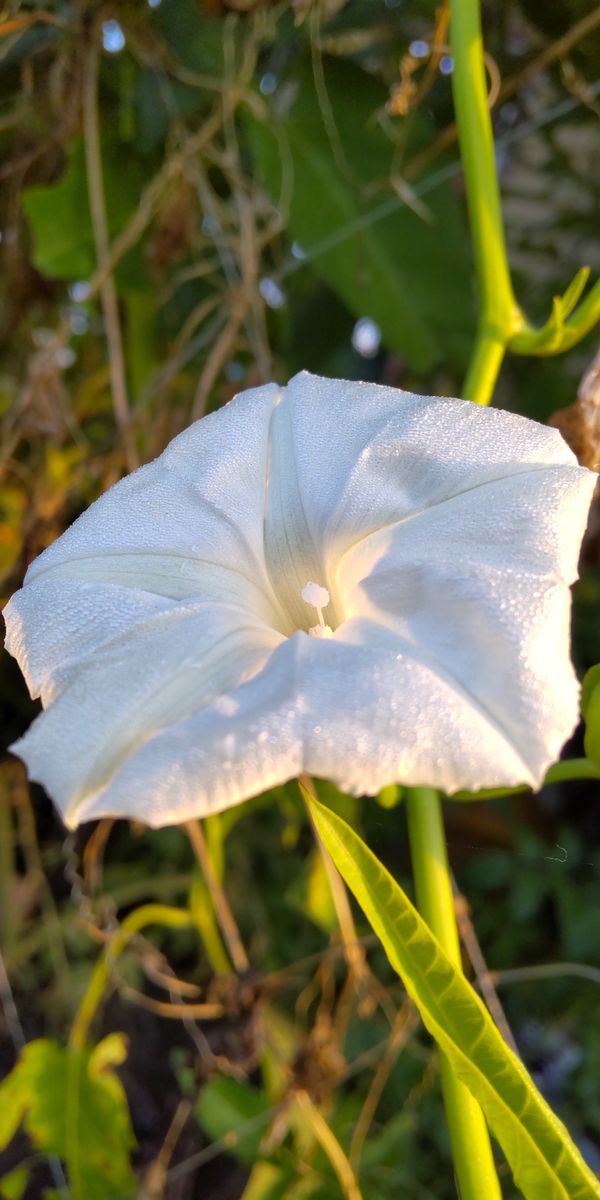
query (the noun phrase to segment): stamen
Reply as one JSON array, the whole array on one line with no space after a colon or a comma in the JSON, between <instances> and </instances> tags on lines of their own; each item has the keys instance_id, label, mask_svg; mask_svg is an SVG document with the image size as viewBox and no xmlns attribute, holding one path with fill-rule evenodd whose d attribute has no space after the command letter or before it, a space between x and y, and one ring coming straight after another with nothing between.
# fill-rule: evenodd
<instances>
[{"instance_id":1,"label":"stamen","mask_svg":"<svg viewBox=\"0 0 600 1200\"><path fill-rule=\"evenodd\" d=\"M310 635L323 638L329 638L333 635L330 627L324 623L323 610L330 602L330 596L327 589L313 582L309 582L301 589L301 597L307 604L316 610L319 622L316 626L310 627L308 631Z\"/></svg>"}]
</instances>

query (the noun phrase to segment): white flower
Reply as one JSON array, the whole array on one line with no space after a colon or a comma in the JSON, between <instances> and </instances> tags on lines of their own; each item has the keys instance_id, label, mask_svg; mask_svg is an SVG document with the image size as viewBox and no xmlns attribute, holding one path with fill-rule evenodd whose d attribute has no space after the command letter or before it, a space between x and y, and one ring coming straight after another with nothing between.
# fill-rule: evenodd
<instances>
[{"instance_id":1,"label":"white flower","mask_svg":"<svg viewBox=\"0 0 600 1200\"><path fill-rule=\"evenodd\" d=\"M345 791L370 794L395 781L455 789L539 782L577 722L578 688L568 653L570 594L595 476L579 466L558 432L520 417L451 399L427 398L379 386L318 378L302 372L284 388L271 384L242 394L177 437L159 458L114 486L30 567L24 586L7 606L8 650L18 658L32 694L41 696L45 710L14 748L57 803L68 826L105 815L131 816L156 827L225 808L304 772L331 779Z\"/></svg>"}]
</instances>

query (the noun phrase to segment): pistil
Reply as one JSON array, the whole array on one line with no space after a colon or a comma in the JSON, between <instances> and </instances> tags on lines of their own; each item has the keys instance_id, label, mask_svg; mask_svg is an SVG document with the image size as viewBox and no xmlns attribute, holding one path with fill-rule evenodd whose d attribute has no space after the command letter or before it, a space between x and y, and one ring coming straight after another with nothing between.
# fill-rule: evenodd
<instances>
[{"instance_id":1,"label":"pistil","mask_svg":"<svg viewBox=\"0 0 600 1200\"><path fill-rule=\"evenodd\" d=\"M318 619L318 624L309 628L308 633L312 636L322 638L330 638L334 635L331 627L324 622L323 611L330 602L330 596L327 589L313 582L309 582L301 589L301 597L308 605L316 610Z\"/></svg>"}]
</instances>

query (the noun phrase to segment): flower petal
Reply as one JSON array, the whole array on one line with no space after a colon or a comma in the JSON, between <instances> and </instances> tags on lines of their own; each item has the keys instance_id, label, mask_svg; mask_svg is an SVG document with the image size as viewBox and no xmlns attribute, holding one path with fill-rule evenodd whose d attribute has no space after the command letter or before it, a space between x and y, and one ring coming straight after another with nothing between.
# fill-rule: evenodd
<instances>
[{"instance_id":1,"label":"flower petal","mask_svg":"<svg viewBox=\"0 0 600 1200\"><path fill-rule=\"evenodd\" d=\"M285 475L288 461L294 460L296 477L290 477L288 486L297 494L287 507L296 513L301 506L308 534L321 555L342 554L357 538L455 495L495 479L516 475L533 467L554 464L576 466L576 459L558 431L502 410L484 409L467 401L418 395L374 384L319 378L303 372L288 383L277 413L280 431L285 420L287 449L280 468Z\"/></svg>"},{"instance_id":2,"label":"flower petal","mask_svg":"<svg viewBox=\"0 0 600 1200\"><path fill-rule=\"evenodd\" d=\"M190 601L148 617L101 647L74 670L70 663L54 674L53 683L57 697L13 749L27 763L31 776L47 788L69 824L90 795L105 789L119 768L149 740L174 725L184 724L191 713L199 712L258 671L283 637L245 610ZM168 783L170 763L163 763ZM143 810L136 814L145 820Z\"/></svg>"},{"instance_id":3,"label":"flower petal","mask_svg":"<svg viewBox=\"0 0 600 1200\"><path fill-rule=\"evenodd\" d=\"M136 818L151 826L159 827L218 812L297 776L303 770L301 731L302 704L295 668L299 640L310 641L306 635L298 634L277 646L260 671L245 683L212 700L208 706L157 732L123 758L114 774L102 786L81 796L77 803L72 803L66 818L69 827L104 816Z\"/></svg>"},{"instance_id":4,"label":"flower petal","mask_svg":"<svg viewBox=\"0 0 600 1200\"><path fill-rule=\"evenodd\" d=\"M340 564L338 583L349 616L358 614L386 624L417 654L426 653L430 664L471 696L473 701L491 716L517 750L536 783L540 783L548 766L554 761L577 723L579 689L569 656L570 584L576 576L578 551L594 484L592 473L572 467L548 466L484 484L369 536L349 551Z\"/></svg>"},{"instance_id":5,"label":"flower petal","mask_svg":"<svg viewBox=\"0 0 600 1200\"><path fill-rule=\"evenodd\" d=\"M330 591L331 604L323 610L325 623L335 626L340 619L328 546L323 537L331 509L338 503L350 465L387 418L395 412L404 393L375 386L324 379L302 372L287 385L272 419L269 476L264 527L265 558L273 586L285 605L290 629L306 629L313 622L300 594L307 582L314 581ZM347 513L346 522L351 523L353 514Z\"/></svg>"},{"instance_id":6,"label":"flower petal","mask_svg":"<svg viewBox=\"0 0 600 1200\"><path fill-rule=\"evenodd\" d=\"M530 767L495 718L433 660L424 648L407 643L391 630L361 617L351 620L331 639L318 644L319 654L310 647L305 648L303 678L305 705L303 722L305 771L334 781L345 792L373 794L393 782L436 787L451 793L459 789L536 782Z\"/></svg>"},{"instance_id":7,"label":"flower petal","mask_svg":"<svg viewBox=\"0 0 600 1200\"><path fill-rule=\"evenodd\" d=\"M434 561L444 566L450 580L486 566L556 579L568 586L576 579L580 546L596 481L593 473L577 466L549 464L527 468L508 476L484 482L413 512L357 540L338 562L337 583L352 611L351 590L362 580L372 580L393 568L401 572L415 563Z\"/></svg>"},{"instance_id":8,"label":"flower petal","mask_svg":"<svg viewBox=\"0 0 600 1200\"><path fill-rule=\"evenodd\" d=\"M31 567L24 588L7 607L8 645L24 666L31 687L49 707L15 748L58 803L70 824L99 815L135 816L156 826L227 807L307 769L355 792L373 792L394 781L456 789L540 781L576 720L578 687L568 657L569 590L595 476L580 469L559 434L522 418L457 401L415 396L375 385L320 379L302 374L282 390L272 385L247 393L177 437L160 458L109 491ZM308 582L331 593L320 618L334 635L317 639L297 631L315 624L315 611L301 598Z\"/></svg>"},{"instance_id":9,"label":"flower petal","mask_svg":"<svg viewBox=\"0 0 600 1200\"><path fill-rule=\"evenodd\" d=\"M281 624L281 614L264 565L262 526L271 416L281 391L274 384L245 392L235 402L199 421L177 437L157 460L133 473L109 490L30 566L25 583L26 587L43 578L104 581L177 599L195 596L247 604L274 624Z\"/></svg>"},{"instance_id":10,"label":"flower petal","mask_svg":"<svg viewBox=\"0 0 600 1200\"><path fill-rule=\"evenodd\" d=\"M111 773L103 776L101 755L97 759L98 774L87 771L85 790L72 788L70 801L60 803L69 825L103 816L134 817L156 827L219 811L307 771L333 781L346 792L373 794L388 783L425 784L451 792L463 788L538 782L538 778L511 739L477 700L424 653L382 625L356 617L330 640L314 639L301 632L281 641L250 680L214 698L205 706L166 725L152 731L136 745L131 738ZM37 725L16 748L56 798L65 784L63 755L59 750L65 720L58 720L51 737L42 728L39 747L29 744ZM86 761L96 756L96 743L81 719L73 745ZM71 713L77 714L77 696L72 696ZM56 712L61 700L40 721ZM40 771L38 751L44 761Z\"/></svg>"},{"instance_id":11,"label":"flower petal","mask_svg":"<svg viewBox=\"0 0 600 1200\"><path fill-rule=\"evenodd\" d=\"M55 577L55 572L50 572L19 590L4 609L7 633L5 645L8 652L17 658L32 697L40 696L46 708L56 694L55 678L59 670L63 675L70 666L76 672L82 663L115 637L157 613L173 607L173 601L147 591L124 587L117 584Z\"/></svg>"}]
</instances>

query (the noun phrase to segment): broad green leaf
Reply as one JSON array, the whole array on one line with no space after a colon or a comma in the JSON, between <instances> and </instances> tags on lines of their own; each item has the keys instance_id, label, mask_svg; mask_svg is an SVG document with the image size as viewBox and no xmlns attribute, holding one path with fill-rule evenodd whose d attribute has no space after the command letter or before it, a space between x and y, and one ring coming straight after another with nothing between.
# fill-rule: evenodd
<instances>
[{"instance_id":1,"label":"broad green leaf","mask_svg":"<svg viewBox=\"0 0 600 1200\"><path fill-rule=\"evenodd\" d=\"M427 370L461 342L469 328L472 305L466 244L455 198L450 189L442 186L429 194L423 213L404 206L372 224L367 215L383 203L394 205L397 195L390 181L393 174L393 147L376 120L385 105L385 92L370 75L349 63L325 60L328 116L316 91L311 66L304 60L288 87L293 101L283 113L278 101L269 120L246 119L246 129L261 178L274 203L289 203L289 232L308 256L311 268L335 291L354 315L371 317L381 328L385 345L401 354L415 370ZM355 231L340 240L342 230Z\"/></svg>"},{"instance_id":2,"label":"broad green leaf","mask_svg":"<svg viewBox=\"0 0 600 1200\"><path fill-rule=\"evenodd\" d=\"M192 71L213 76L217 81L223 76L224 62L224 48L227 41L231 44L236 34L231 26L227 27L224 22L211 15L205 15L195 0L163 0L152 15L154 20L175 59Z\"/></svg>"},{"instance_id":3,"label":"broad green leaf","mask_svg":"<svg viewBox=\"0 0 600 1200\"><path fill-rule=\"evenodd\" d=\"M96 262L92 229L89 212L83 142L79 139L71 145L67 165L60 179L52 184L37 185L24 192L23 206L30 225L33 239L33 262L40 273L49 277L74 280L87 278L92 273Z\"/></svg>"},{"instance_id":4,"label":"broad green leaf","mask_svg":"<svg viewBox=\"0 0 600 1200\"><path fill-rule=\"evenodd\" d=\"M201 1090L196 1111L201 1125L213 1141L223 1141L226 1150L246 1164L253 1165L257 1160L261 1141L266 1131L271 1113L271 1107L264 1094L248 1084L228 1076L220 1076L210 1080Z\"/></svg>"},{"instance_id":5,"label":"broad green leaf","mask_svg":"<svg viewBox=\"0 0 600 1200\"><path fill-rule=\"evenodd\" d=\"M89 208L84 143L80 137L70 144L66 166L61 177L54 183L33 186L23 193L23 207L31 229L33 244L33 262L40 273L51 278L67 280L86 280L96 268L96 252ZM110 239L120 231L139 200L141 177L135 161L126 163L108 141L103 147L103 171ZM129 287L146 286L146 277L139 250L129 254L117 271L117 278Z\"/></svg>"},{"instance_id":6,"label":"broad green leaf","mask_svg":"<svg viewBox=\"0 0 600 1200\"><path fill-rule=\"evenodd\" d=\"M85 1051L80 1058L78 1109L76 1114L82 1190L86 1200L103 1200L135 1194L135 1180L128 1161L135 1143L124 1089L111 1067L122 1062L126 1053L126 1044L122 1035L112 1034L91 1051ZM10 1075L0 1086L0 1149L9 1143L21 1122L36 1148L66 1160L68 1141L66 1094L70 1052L54 1041L36 1040L25 1047Z\"/></svg>"},{"instance_id":7,"label":"broad green leaf","mask_svg":"<svg viewBox=\"0 0 600 1200\"><path fill-rule=\"evenodd\" d=\"M211 77L218 86L223 77L225 43L231 47L235 40L235 30L227 23L203 12L197 0L161 0L160 4L154 4L151 20L159 31L160 41L173 63L178 63L184 75L188 71L196 84L189 84L171 75L167 90L163 78L153 65L137 70L134 102L136 116L137 152L144 156L158 149L168 137L171 123L182 118L192 119L198 122L213 105L214 91L209 87L197 86L202 77Z\"/></svg>"},{"instance_id":8,"label":"broad green leaf","mask_svg":"<svg viewBox=\"0 0 600 1200\"><path fill-rule=\"evenodd\" d=\"M597 766L600 766L600 681L598 681L589 695L586 704L586 725L584 741L584 748L587 758Z\"/></svg>"},{"instance_id":9,"label":"broad green leaf","mask_svg":"<svg viewBox=\"0 0 600 1200\"><path fill-rule=\"evenodd\" d=\"M600 1195L600 1184L593 1176L559 1120L543 1099L519 1059L509 1050L485 1008L462 974L452 965L418 913L394 879L350 827L322 805L310 800L315 824L343 878L353 892L420 1013L423 1020L458 1076L480 1103L493 1133L499 1142L514 1173L515 1180L527 1200L589 1200Z\"/></svg>"},{"instance_id":10,"label":"broad green leaf","mask_svg":"<svg viewBox=\"0 0 600 1200\"><path fill-rule=\"evenodd\" d=\"M597 663L587 671L583 679L581 695L581 708L583 717L587 720L588 710L589 704L593 693L600 685L600 663Z\"/></svg>"}]
</instances>

